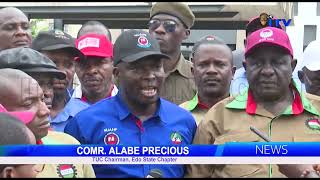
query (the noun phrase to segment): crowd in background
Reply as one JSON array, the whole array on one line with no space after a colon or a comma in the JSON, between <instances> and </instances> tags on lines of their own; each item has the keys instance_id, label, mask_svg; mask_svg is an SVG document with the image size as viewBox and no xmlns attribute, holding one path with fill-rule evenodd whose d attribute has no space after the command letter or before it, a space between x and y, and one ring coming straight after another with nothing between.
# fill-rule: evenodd
<instances>
[{"instance_id":1,"label":"crowd in background","mask_svg":"<svg viewBox=\"0 0 320 180\"><path fill-rule=\"evenodd\" d=\"M292 79L292 73L298 61L293 56L293 49L284 27L276 27L275 19L266 12L252 18L246 26L245 48L232 51L222 38L209 34L201 38L194 44L189 60L185 59L181 52L181 43L188 38L196 18L186 3L160 2L152 6L148 23L149 31L129 30L122 32L113 45L110 30L98 21L89 21L82 25L76 38L58 29L40 32L36 37L32 39L29 20L22 11L14 7L0 8L0 145L17 144L49 145L54 144L144 145L163 145L222 144L228 142L255 142L263 140L249 130L251 126L258 129L273 141L292 142L320 142L320 64L319 55L320 41L312 41L305 50L302 59L297 59L303 64L298 72L299 79ZM199 164L183 165L147 164L92 165L91 164L52 164L0 165L0 177L114 177L119 178L132 177L141 178L146 177L155 169L161 171L161 177L171 178L192 177L319 177L318 165L261 165L257 164L241 165L228 164L210 165ZM74 79L79 79L80 85L73 87ZM303 83L304 89L297 85Z\"/></svg>"}]
</instances>

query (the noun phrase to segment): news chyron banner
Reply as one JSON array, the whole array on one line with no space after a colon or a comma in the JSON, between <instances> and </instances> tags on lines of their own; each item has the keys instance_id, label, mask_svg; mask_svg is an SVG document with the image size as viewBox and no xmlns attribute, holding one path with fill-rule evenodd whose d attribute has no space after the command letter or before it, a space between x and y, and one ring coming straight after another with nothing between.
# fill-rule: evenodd
<instances>
[{"instance_id":1,"label":"news chyron banner","mask_svg":"<svg viewBox=\"0 0 320 180\"><path fill-rule=\"evenodd\" d=\"M70 163L95 164L316 164L320 162L320 143L315 142L313 143L289 143L275 142L239 143L231 142L223 145L196 145L182 146L178 145L174 146L129 146L83 145L14 145L0 146L0 164L66 164Z\"/></svg>"}]
</instances>

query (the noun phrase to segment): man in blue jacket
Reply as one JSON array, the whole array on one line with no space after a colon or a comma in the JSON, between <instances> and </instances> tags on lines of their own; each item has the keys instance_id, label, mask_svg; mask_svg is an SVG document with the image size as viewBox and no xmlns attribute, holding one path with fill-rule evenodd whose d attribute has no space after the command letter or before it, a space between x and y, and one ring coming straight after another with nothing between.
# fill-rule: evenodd
<instances>
[{"instance_id":1,"label":"man in blue jacket","mask_svg":"<svg viewBox=\"0 0 320 180\"><path fill-rule=\"evenodd\" d=\"M114 75L119 79L119 93L115 96L101 101L80 112L69 122L65 128L65 132L73 136L83 144L129 145L169 145L178 146L191 144L196 128L196 124L194 119L190 113L174 104L159 97L160 92L165 76L163 68L163 61L169 58L160 52L159 44L156 39L150 37L150 34L141 30L129 30L122 33L116 41L114 47ZM183 177L184 173L184 169L183 165L174 164L170 165L155 164L149 165L136 165L132 164L126 165L95 165L94 169L97 177L132 177L141 178L146 177L155 169L161 171L162 177Z\"/></svg>"}]
</instances>

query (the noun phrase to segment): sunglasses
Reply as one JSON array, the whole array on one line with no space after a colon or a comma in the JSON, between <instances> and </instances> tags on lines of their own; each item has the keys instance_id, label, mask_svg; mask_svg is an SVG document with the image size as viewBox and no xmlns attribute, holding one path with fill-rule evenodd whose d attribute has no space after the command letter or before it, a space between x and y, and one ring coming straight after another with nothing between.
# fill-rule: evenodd
<instances>
[{"instance_id":1,"label":"sunglasses","mask_svg":"<svg viewBox=\"0 0 320 180\"><path fill-rule=\"evenodd\" d=\"M177 23L175 21L171 20L166 20L162 21L155 19L151 20L150 20L148 24L150 30L154 31L155 30L159 27L162 25L160 24L162 24L166 32L169 33L175 32L177 25Z\"/></svg>"}]
</instances>

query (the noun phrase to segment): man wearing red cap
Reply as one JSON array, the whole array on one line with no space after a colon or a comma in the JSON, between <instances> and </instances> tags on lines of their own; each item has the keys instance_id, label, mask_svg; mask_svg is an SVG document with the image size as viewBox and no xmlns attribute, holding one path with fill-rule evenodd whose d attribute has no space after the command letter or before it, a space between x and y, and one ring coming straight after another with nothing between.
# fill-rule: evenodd
<instances>
[{"instance_id":1,"label":"man wearing red cap","mask_svg":"<svg viewBox=\"0 0 320 180\"><path fill-rule=\"evenodd\" d=\"M109 41L105 35L93 34L87 34L80 37L76 42L76 46L85 56L84 58L80 58L76 60L76 72L78 76L81 83L81 91L80 87L75 89L74 97L79 99L89 105L97 102L105 98L115 95L118 91L116 86L112 83L113 63L113 44Z\"/></svg>"},{"instance_id":2,"label":"man wearing red cap","mask_svg":"<svg viewBox=\"0 0 320 180\"><path fill-rule=\"evenodd\" d=\"M248 87L248 82L246 76L246 72L243 66L242 65L243 60L245 59L244 54L244 50L242 49L238 49L234 51L233 52L233 56L234 64L241 64L241 67L237 67L237 69L234 75L231 85L230 90L230 94L235 96L239 94L242 94L244 90ZM247 37L252 33L260 29L267 27L271 25L271 27L276 27L280 29L285 29L280 25L281 26L276 26L275 18L270 15L266 13L261 13L260 16L255 17L250 20L246 26L246 37ZM246 40L244 40L244 46L246 46ZM269 22L270 21L273 23L269 24Z\"/></svg>"},{"instance_id":3,"label":"man wearing red cap","mask_svg":"<svg viewBox=\"0 0 320 180\"><path fill-rule=\"evenodd\" d=\"M79 79L81 83L81 86L76 87L72 96L72 97L66 105L64 111L67 112L66 116L68 116L67 120L60 123L60 129L64 129L65 125L69 122L69 120L82 110L99 101L105 98L116 95L118 91L112 80L113 66L113 46L106 36L101 34L85 34L76 40L76 46L84 55L83 57L75 59L76 63L76 72Z\"/></svg>"},{"instance_id":4,"label":"man wearing red cap","mask_svg":"<svg viewBox=\"0 0 320 180\"><path fill-rule=\"evenodd\" d=\"M296 60L293 60L293 52L288 35L283 30L272 27L268 27L256 31L247 37L247 45L245 51L245 59L244 66L246 69L249 86L243 95L227 98L221 101L208 111L198 128L193 143L196 144L223 144L230 141L237 142L255 142L263 140L249 130L251 126L256 127L273 141L280 142L320 141L318 134L320 130L319 109L315 108L320 106L320 101L311 101L297 90L296 85L292 79L292 72L296 64ZM187 169L187 176L196 177L300 177L305 169L312 169L312 165L266 165L253 164L249 165L190 165Z\"/></svg>"}]
</instances>

